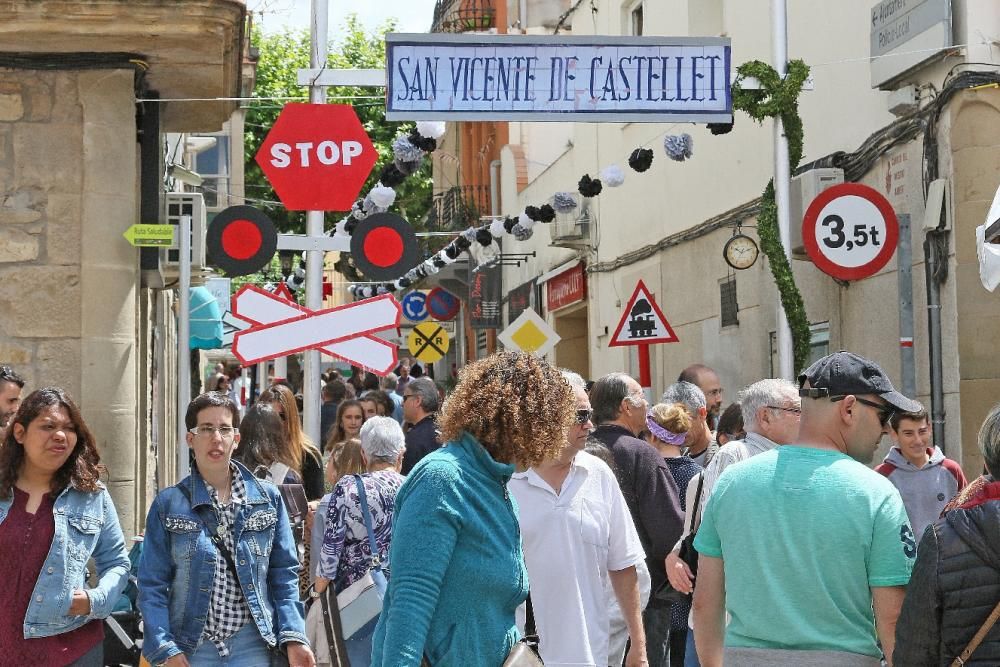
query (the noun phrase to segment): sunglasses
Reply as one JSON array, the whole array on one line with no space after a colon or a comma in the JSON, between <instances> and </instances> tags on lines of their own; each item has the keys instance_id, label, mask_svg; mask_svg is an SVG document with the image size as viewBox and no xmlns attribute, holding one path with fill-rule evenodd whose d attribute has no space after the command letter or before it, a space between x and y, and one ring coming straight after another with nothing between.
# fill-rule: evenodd
<instances>
[{"instance_id":1,"label":"sunglasses","mask_svg":"<svg viewBox=\"0 0 1000 667\"><path fill-rule=\"evenodd\" d=\"M576 422L581 425L585 424L591 420L593 415L593 410L589 409L577 409L576 412Z\"/></svg>"},{"instance_id":2,"label":"sunglasses","mask_svg":"<svg viewBox=\"0 0 1000 667\"><path fill-rule=\"evenodd\" d=\"M860 403L876 409L878 413L878 418L881 426L885 427L889 422L896 410L891 406L874 402L855 395L856 401ZM844 400L847 396L831 396L830 399L833 402Z\"/></svg>"}]
</instances>

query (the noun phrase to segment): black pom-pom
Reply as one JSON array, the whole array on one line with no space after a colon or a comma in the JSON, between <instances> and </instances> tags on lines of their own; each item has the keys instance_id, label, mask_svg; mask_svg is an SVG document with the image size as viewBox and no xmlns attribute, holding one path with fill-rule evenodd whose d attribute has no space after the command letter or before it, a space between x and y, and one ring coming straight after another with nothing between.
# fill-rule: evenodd
<instances>
[{"instance_id":1,"label":"black pom-pom","mask_svg":"<svg viewBox=\"0 0 1000 667\"><path fill-rule=\"evenodd\" d=\"M403 277L398 280L399 287L402 289L409 287L413 283L410 279Z\"/></svg>"},{"instance_id":2,"label":"black pom-pom","mask_svg":"<svg viewBox=\"0 0 1000 667\"><path fill-rule=\"evenodd\" d=\"M447 264L440 256L436 255L432 259L433 265L438 268L444 268Z\"/></svg>"},{"instance_id":3,"label":"black pom-pom","mask_svg":"<svg viewBox=\"0 0 1000 667\"><path fill-rule=\"evenodd\" d=\"M415 269L416 280L421 280L427 276L427 272L426 268L422 265Z\"/></svg>"},{"instance_id":4,"label":"black pom-pom","mask_svg":"<svg viewBox=\"0 0 1000 667\"><path fill-rule=\"evenodd\" d=\"M433 152L437 147L437 140L433 138L427 138L422 136L414 130L408 137L410 143L427 153Z\"/></svg>"},{"instance_id":5,"label":"black pom-pom","mask_svg":"<svg viewBox=\"0 0 1000 667\"><path fill-rule=\"evenodd\" d=\"M517 219L508 217L503 223L504 229L507 233L511 233L514 227L518 223Z\"/></svg>"},{"instance_id":6,"label":"black pom-pom","mask_svg":"<svg viewBox=\"0 0 1000 667\"><path fill-rule=\"evenodd\" d=\"M536 220L543 223L549 223L555 220L556 214L552 206L548 204L543 204L539 209L539 216Z\"/></svg>"},{"instance_id":7,"label":"black pom-pom","mask_svg":"<svg viewBox=\"0 0 1000 667\"><path fill-rule=\"evenodd\" d=\"M493 237L490 232L488 227L484 227L476 230L476 241L480 243L483 247L489 247L493 242Z\"/></svg>"},{"instance_id":8,"label":"black pom-pom","mask_svg":"<svg viewBox=\"0 0 1000 667\"><path fill-rule=\"evenodd\" d=\"M471 247L471 241L467 237L463 236L459 236L454 242L455 246L461 251L465 251Z\"/></svg>"},{"instance_id":9,"label":"black pom-pom","mask_svg":"<svg viewBox=\"0 0 1000 667\"><path fill-rule=\"evenodd\" d=\"M732 122L728 123L711 123L706 124L712 135L720 135L727 134L732 131L735 123Z\"/></svg>"},{"instance_id":10,"label":"black pom-pom","mask_svg":"<svg viewBox=\"0 0 1000 667\"><path fill-rule=\"evenodd\" d=\"M600 179L593 179L586 173L580 180L578 184L578 190L581 195L586 198L595 197L601 193L603 186Z\"/></svg>"},{"instance_id":11,"label":"black pom-pom","mask_svg":"<svg viewBox=\"0 0 1000 667\"><path fill-rule=\"evenodd\" d=\"M416 160L409 162L397 161L394 162L397 169L405 176L411 175L420 169L423 163L423 160Z\"/></svg>"},{"instance_id":12,"label":"black pom-pom","mask_svg":"<svg viewBox=\"0 0 1000 667\"><path fill-rule=\"evenodd\" d=\"M534 221L539 222L540 220L540 212L538 207L528 205L530 206L525 207L524 211L527 217Z\"/></svg>"},{"instance_id":13,"label":"black pom-pom","mask_svg":"<svg viewBox=\"0 0 1000 667\"><path fill-rule=\"evenodd\" d=\"M406 175L399 170L394 163L389 163L383 168L379 178L380 182L385 186L394 188L405 181Z\"/></svg>"},{"instance_id":14,"label":"black pom-pom","mask_svg":"<svg viewBox=\"0 0 1000 667\"><path fill-rule=\"evenodd\" d=\"M450 259L454 260L457 259L461 252L454 243L452 243L445 247L444 250L445 255Z\"/></svg>"},{"instance_id":15,"label":"black pom-pom","mask_svg":"<svg viewBox=\"0 0 1000 667\"><path fill-rule=\"evenodd\" d=\"M346 234L352 235L359 222L356 218L351 217L346 220L344 227Z\"/></svg>"},{"instance_id":16,"label":"black pom-pom","mask_svg":"<svg viewBox=\"0 0 1000 667\"><path fill-rule=\"evenodd\" d=\"M642 173L650 168L654 155L653 149L637 148L631 154L628 160L629 165L634 171Z\"/></svg>"}]
</instances>

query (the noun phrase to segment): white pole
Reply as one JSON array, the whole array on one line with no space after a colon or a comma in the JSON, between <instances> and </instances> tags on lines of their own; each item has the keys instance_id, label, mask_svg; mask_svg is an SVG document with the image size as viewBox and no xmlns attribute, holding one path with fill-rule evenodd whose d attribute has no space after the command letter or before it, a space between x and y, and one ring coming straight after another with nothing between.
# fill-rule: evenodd
<instances>
[{"instance_id":1,"label":"white pole","mask_svg":"<svg viewBox=\"0 0 1000 667\"><path fill-rule=\"evenodd\" d=\"M320 354L318 350L304 351L303 400L303 425L306 435L315 443L321 446L320 439ZM328 48L328 0L312 0L310 66L315 69L323 68L327 64ZM306 307L311 310L319 310L322 306L322 285L324 252L317 250L306 251ZM324 237L324 211L308 211L306 215L306 234L311 237ZM310 103L323 104L326 100L325 87L311 84L309 91Z\"/></svg>"},{"instance_id":2,"label":"white pole","mask_svg":"<svg viewBox=\"0 0 1000 667\"><path fill-rule=\"evenodd\" d=\"M788 144L780 117L774 117L774 182L780 239L786 255L791 263L790 244L790 204L789 200L790 178L790 170ZM772 0L772 33L774 66L780 76L785 77L788 57L787 50L787 11L786 0ZM777 340L778 374L782 378L793 379L795 374L793 347L791 333L786 315L779 298L777 306Z\"/></svg>"},{"instance_id":3,"label":"white pole","mask_svg":"<svg viewBox=\"0 0 1000 667\"><path fill-rule=\"evenodd\" d=\"M181 216L178 230L179 238L179 292L177 358L178 370L177 410L178 428L177 475L179 481L189 474L189 458L185 435L187 431L185 420L186 411L191 398L190 349L190 294L191 272L191 236L192 220L190 215Z\"/></svg>"}]
</instances>

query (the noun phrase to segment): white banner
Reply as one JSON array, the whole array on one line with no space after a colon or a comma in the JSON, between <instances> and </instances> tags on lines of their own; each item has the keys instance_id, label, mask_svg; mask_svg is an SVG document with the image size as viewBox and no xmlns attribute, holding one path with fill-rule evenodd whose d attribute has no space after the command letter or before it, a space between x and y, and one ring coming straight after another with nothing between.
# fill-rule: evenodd
<instances>
[{"instance_id":1,"label":"white banner","mask_svg":"<svg viewBox=\"0 0 1000 667\"><path fill-rule=\"evenodd\" d=\"M730 40L726 38L622 37L598 36L445 35L435 34L387 34L387 120L506 120L644 122L728 122L732 119L731 94Z\"/></svg>"}]
</instances>

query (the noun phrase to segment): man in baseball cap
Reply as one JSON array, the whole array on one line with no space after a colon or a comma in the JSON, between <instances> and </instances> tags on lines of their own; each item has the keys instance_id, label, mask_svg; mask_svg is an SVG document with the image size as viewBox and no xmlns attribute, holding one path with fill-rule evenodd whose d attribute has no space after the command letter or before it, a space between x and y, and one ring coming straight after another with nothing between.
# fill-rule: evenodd
<instances>
[{"instance_id":1,"label":"man in baseball cap","mask_svg":"<svg viewBox=\"0 0 1000 667\"><path fill-rule=\"evenodd\" d=\"M726 469L718 479L704 512L694 545L700 556L694 603L694 627L699 658L704 667L726 664L750 664L776 667L818 664L878 667L883 657L892 665L895 620L900 609L916 552L916 543L901 499L893 484L867 466L894 411L911 411L916 403L897 392L877 363L843 350L818 360L800 376L801 418L797 439ZM733 620L725 625L725 611Z\"/></svg>"}]
</instances>

